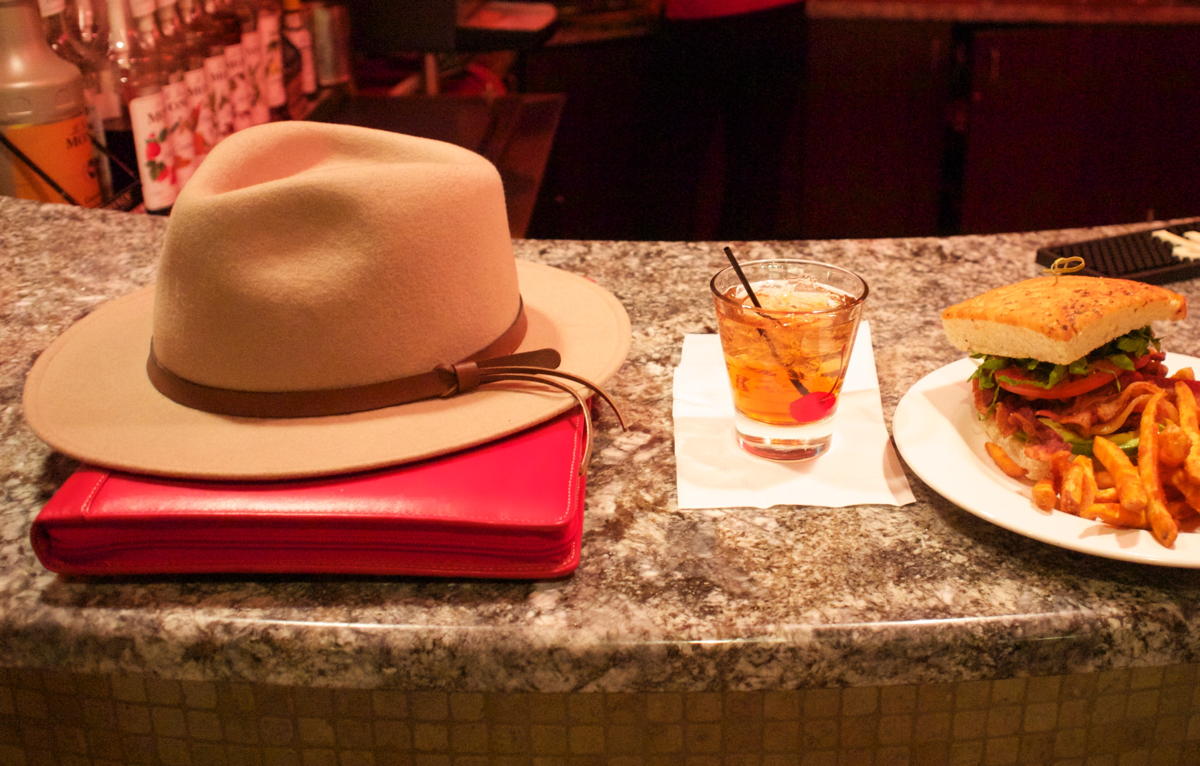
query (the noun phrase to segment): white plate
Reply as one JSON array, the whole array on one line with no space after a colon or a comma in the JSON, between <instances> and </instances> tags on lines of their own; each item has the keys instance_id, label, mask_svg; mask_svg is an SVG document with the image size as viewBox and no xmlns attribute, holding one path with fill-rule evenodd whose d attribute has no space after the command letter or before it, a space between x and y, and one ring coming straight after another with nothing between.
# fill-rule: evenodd
<instances>
[{"instance_id":1,"label":"white plate","mask_svg":"<svg viewBox=\"0 0 1200 766\"><path fill-rule=\"evenodd\" d=\"M1008 477L999 470L984 449L985 434L975 420L968 379L976 364L971 359L962 359L927 374L906 393L897 406L893 420L893 438L904 460L923 481L939 494L978 517L1028 537L1068 549L1102 557L1172 567L1200 568L1200 533L1180 533L1173 548L1164 548L1146 531L1115 528L1058 511L1042 512L1031 503L1031 484ZM1167 353L1166 364L1171 371L1190 365L1200 374L1200 359Z\"/></svg>"}]
</instances>

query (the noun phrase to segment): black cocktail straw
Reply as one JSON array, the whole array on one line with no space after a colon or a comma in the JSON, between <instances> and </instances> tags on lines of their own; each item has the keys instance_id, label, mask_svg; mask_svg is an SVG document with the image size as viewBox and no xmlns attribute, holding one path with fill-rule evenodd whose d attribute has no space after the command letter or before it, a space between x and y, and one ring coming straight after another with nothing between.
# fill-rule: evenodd
<instances>
[{"instance_id":1,"label":"black cocktail straw","mask_svg":"<svg viewBox=\"0 0 1200 766\"><path fill-rule=\"evenodd\" d=\"M772 340L764 328L757 328L758 333L766 343L770 352L775 359L786 371L788 377L794 388L802 395L807 395L809 392L792 369L783 362ZM756 308L762 308L761 304L743 271L730 246L725 246L723 251L745 289L750 300ZM770 316L765 316L765 318L778 324L778 320Z\"/></svg>"},{"instance_id":2,"label":"black cocktail straw","mask_svg":"<svg viewBox=\"0 0 1200 766\"><path fill-rule=\"evenodd\" d=\"M725 245L724 252L742 284L746 290L749 298L755 307L762 308L761 304L743 271L731 248Z\"/></svg>"}]
</instances>

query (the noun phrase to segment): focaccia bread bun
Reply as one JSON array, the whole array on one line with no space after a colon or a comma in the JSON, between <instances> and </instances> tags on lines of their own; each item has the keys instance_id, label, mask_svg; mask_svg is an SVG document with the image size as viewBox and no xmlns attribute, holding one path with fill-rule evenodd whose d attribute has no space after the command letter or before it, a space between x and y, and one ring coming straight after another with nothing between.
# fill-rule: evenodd
<instances>
[{"instance_id":1,"label":"focaccia bread bun","mask_svg":"<svg viewBox=\"0 0 1200 766\"><path fill-rule=\"evenodd\" d=\"M943 327L950 342L962 351L1015 358L1030 358L1057 364L1070 364L1112 339L1156 321L1183 319L1186 315L1186 298L1168 289L1135 281L1098 277L1060 275L1034 278L996 288L949 307L942 312Z\"/></svg>"}]
</instances>

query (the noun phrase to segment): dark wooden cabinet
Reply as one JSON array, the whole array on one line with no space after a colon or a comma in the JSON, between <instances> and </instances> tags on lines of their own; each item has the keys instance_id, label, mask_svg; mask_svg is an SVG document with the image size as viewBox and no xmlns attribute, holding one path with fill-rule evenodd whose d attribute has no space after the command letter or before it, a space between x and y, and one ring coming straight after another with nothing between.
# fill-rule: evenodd
<instances>
[{"instance_id":1,"label":"dark wooden cabinet","mask_svg":"<svg viewBox=\"0 0 1200 766\"><path fill-rule=\"evenodd\" d=\"M972 233L1079 226L1188 216L1200 213L1200 153L1195 150L1200 131L1200 58L1200 26L1111 26L1097 25L975 29L971 36L971 89L962 168L960 229Z\"/></svg>"},{"instance_id":2,"label":"dark wooden cabinet","mask_svg":"<svg viewBox=\"0 0 1200 766\"><path fill-rule=\"evenodd\" d=\"M774 230L757 233L756 239L922 236L1028 230L1200 215L1200 153L1194 149L1200 126L1200 25L983 25L942 22L810 19L807 28L807 70L801 84L806 104L793 141L779 161L786 171L780 201L784 214ZM526 91L566 93L566 103L529 235L550 238L643 239L638 223L648 198L673 193L646 171L642 142L648 122L669 120L647 91L654 59L650 36L538 49L527 56L521 84ZM675 238L707 238L702 227Z\"/></svg>"},{"instance_id":3,"label":"dark wooden cabinet","mask_svg":"<svg viewBox=\"0 0 1200 766\"><path fill-rule=\"evenodd\" d=\"M856 236L894 236L932 233L937 227L950 45L949 24L809 20L808 75L796 86L805 91L805 108L794 139L779 161L783 169L780 219L774 230L757 233L757 239ZM568 97L530 234L535 236L581 238L644 238L637 224L648 195L671 195L638 160L647 122L672 120L670 114L661 114L645 89L653 62L652 39L645 37L542 49L527 55L521 86L529 91L564 92ZM679 238L704 238L710 228L701 224L696 231L682 233ZM715 152L708 160L716 173L725 159Z\"/></svg>"},{"instance_id":4,"label":"dark wooden cabinet","mask_svg":"<svg viewBox=\"0 0 1200 766\"><path fill-rule=\"evenodd\" d=\"M650 67L651 50L646 37L634 37L574 45L548 47L526 55L520 83L526 91L565 94L566 99L528 236L539 238L607 239L638 239L638 232L634 228L639 197L648 192L637 167L641 130L649 99L643 87Z\"/></svg>"},{"instance_id":5,"label":"dark wooden cabinet","mask_svg":"<svg viewBox=\"0 0 1200 766\"><path fill-rule=\"evenodd\" d=\"M824 20L814 18L809 24L807 104L803 141L802 190L795 200L799 236L815 238L930 235L938 230L942 172L952 71L952 27L943 23Z\"/></svg>"}]
</instances>

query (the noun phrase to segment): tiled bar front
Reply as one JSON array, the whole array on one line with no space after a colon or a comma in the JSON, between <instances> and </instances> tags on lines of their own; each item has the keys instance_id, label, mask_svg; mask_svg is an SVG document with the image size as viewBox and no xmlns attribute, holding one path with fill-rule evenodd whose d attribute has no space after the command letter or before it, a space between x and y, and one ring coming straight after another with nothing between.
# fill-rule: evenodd
<instances>
[{"instance_id":1,"label":"tiled bar front","mask_svg":"<svg viewBox=\"0 0 1200 766\"><path fill-rule=\"evenodd\" d=\"M90 676L51 671L8 671L0 688L0 763L185 766L483 766L550 766L633 766L641 764L708 766L836 766L840 764L1144 764L1185 766L1200 760L1200 697L1194 664L1082 674L949 683L765 691L553 693L407 691L274 686L224 681L182 681L140 676Z\"/></svg>"}]
</instances>

